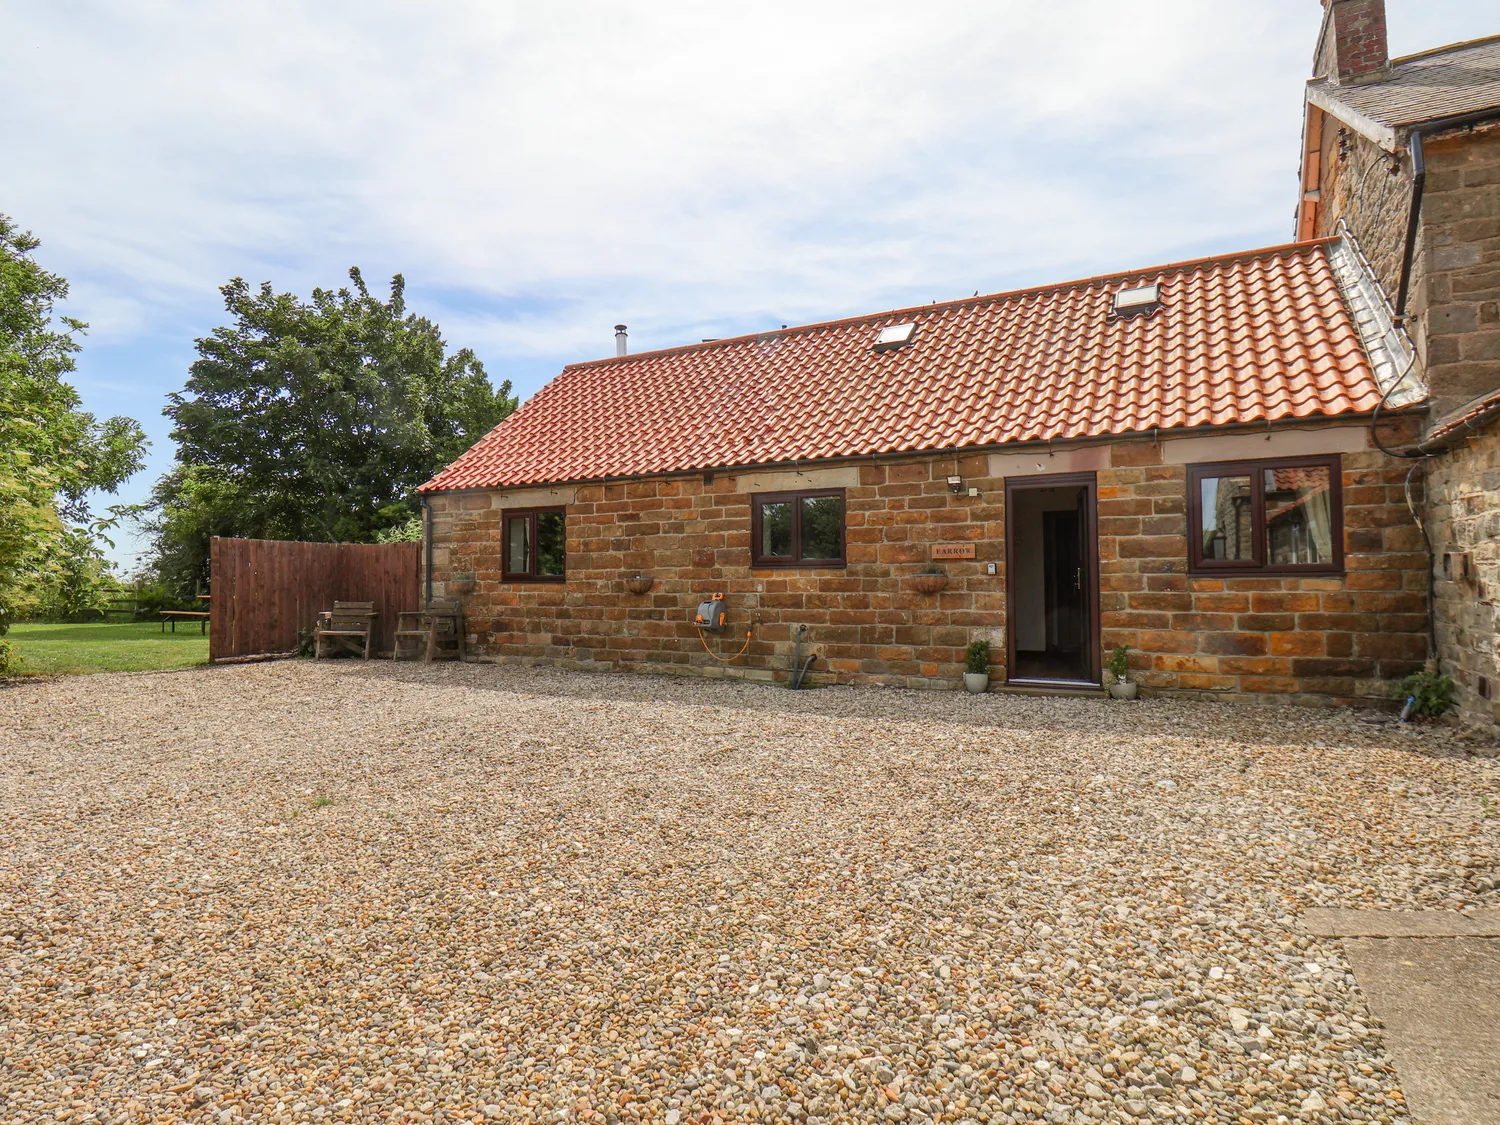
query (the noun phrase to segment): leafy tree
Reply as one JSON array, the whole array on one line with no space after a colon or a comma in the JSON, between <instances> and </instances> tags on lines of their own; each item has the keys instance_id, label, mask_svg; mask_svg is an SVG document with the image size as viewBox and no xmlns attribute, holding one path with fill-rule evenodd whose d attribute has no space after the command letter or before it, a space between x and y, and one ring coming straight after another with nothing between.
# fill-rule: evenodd
<instances>
[{"instance_id":1,"label":"leafy tree","mask_svg":"<svg viewBox=\"0 0 1500 1125\"><path fill-rule=\"evenodd\" d=\"M47 598L49 586L65 579L69 558L78 554L77 535L89 536L113 524L114 518L96 520L88 508L88 494L94 489L113 491L142 465L146 440L133 419L117 417L101 421L79 408L80 398L65 377L75 369L74 357L86 325L70 316L53 319L54 304L67 296L66 280L41 268L32 255L40 241L0 213L0 635L18 607Z\"/></svg>"},{"instance_id":2,"label":"leafy tree","mask_svg":"<svg viewBox=\"0 0 1500 1125\"><path fill-rule=\"evenodd\" d=\"M165 412L173 421L178 463L157 485L145 516L154 538L154 566L159 576L181 591L206 580L209 538L214 535L363 542L403 535L417 511L413 490L506 417L517 404L508 381L493 389L478 358L467 347L449 354L437 324L406 310L403 277L394 276L387 301L371 295L357 268L349 271L353 288L315 289L309 302L263 284L255 291L237 277L221 289L233 323L196 342L198 354L183 392L172 394Z\"/></svg>"}]
</instances>

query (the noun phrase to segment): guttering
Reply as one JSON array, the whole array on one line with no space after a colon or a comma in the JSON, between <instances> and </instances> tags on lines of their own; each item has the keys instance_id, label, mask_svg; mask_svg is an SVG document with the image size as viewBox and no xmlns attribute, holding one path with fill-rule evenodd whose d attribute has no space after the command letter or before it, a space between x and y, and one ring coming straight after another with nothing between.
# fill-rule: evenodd
<instances>
[{"instance_id":1,"label":"guttering","mask_svg":"<svg viewBox=\"0 0 1500 1125\"><path fill-rule=\"evenodd\" d=\"M1407 147L1412 164L1412 188L1395 312L1399 323L1407 318L1406 308L1410 293L1410 280L1414 262L1415 246L1420 227L1420 211L1424 193L1426 172L1423 139L1424 135L1477 124L1500 118L1500 107L1491 107L1484 110L1428 121L1412 127L1408 137Z\"/></svg>"},{"instance_id":2,"label":"guttering","mask_svg":"<svg viewBox=\"0 0 1500 1125\"><path fill-rule=\"evenodd\" d=\"M425 561L424 566L425 590L424 606L430 606L432 600L433 578L432 570L433 562L433 537L432 514L430 496L422 493L418 499L423 512L423 532Z\"/></svg>"},{"instance_id":3,"label":"guttering","mask_svg":"<svg viewBox=\"0 0 1500 1125\"><path fill-rule=\"evenodd\" d=\"M1142 440L1162 441L1201 436L1256 434L1294 430L1310 431L1370 425L1375 418L1427 413L1429 405L1424 401L1400 407L1379 407L1371 411L1272 419L1233 424L1133 431L1064 439L1034 439L1025 441L976 444L949 447L894 450L831 457L731 464L561 480L481 485L458 488L423 489L423 504L433 495L456 495L517 489L571 487L660 479L679 479L707 474L728 475L807 468L812 469L852 464L866 464L915 458L1058 451Z\"/></svg>"}]
</instances>

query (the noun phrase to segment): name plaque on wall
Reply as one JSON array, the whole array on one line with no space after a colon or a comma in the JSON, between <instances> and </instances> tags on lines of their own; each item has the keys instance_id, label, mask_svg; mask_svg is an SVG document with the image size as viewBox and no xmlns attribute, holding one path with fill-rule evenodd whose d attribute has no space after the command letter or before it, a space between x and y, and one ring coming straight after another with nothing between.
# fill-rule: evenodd
<instances>
[{"instance_id":1,"label":"name plaque on wall","mask_svg":"<svg viewBox=\"0 0 1500 1125\"><path fill-rule=\"evenodd\" d=\"M932 547L931 555L932 559L972 559L976 557L976 547L972 542L962 544L937 544Z\"/></svg>"}]
</instances>

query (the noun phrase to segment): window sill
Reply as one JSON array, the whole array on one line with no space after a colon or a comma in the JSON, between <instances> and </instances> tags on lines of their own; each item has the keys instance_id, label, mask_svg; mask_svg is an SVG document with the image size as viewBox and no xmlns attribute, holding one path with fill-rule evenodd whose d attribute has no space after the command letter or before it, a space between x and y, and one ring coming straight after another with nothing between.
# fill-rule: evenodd
<instances>
[{"instance_id":1,"label":"window sill","mask_svg":"<svg viewBox=\"0 0 1500 1125\"><path fill-rule=\"evenodd\" d=\"M753 560L751 564L751 570L825 569L843 569L847 567L847 561L817 561L805 560L793 561Z\"/></svg>"},{"instance_id":2,"label":"window sill","mask_svg":"<svg viewBox=\"0 0 1500 1125\"><path fill-rule=\"evenodd\" d=\"M1239 568L1227 567L1222 568L1190 567L1187 572L1188 576L1197 578L1212 577L1222 578L1295 577L1323 578L1330 577L1343 577L1347 571L1342 566L1321 568L1281 566L1277 567Z\"/></svg>"},{"instance_id":3,"label":"window sill","mask_svg":"<svg viewBox=\"0 0 1500 1125\"><path fill-rule=\"evenodd\" d=\"M502 575L502 582L509 584L564 584L567 576L546 576L512 575Z\"/></svg>"}]
</instances>

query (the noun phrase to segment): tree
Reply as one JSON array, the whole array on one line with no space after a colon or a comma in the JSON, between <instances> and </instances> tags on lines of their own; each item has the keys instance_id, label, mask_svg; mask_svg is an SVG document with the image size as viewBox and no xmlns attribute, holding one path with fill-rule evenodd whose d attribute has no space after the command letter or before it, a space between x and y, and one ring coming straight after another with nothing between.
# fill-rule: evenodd
<instances>
[{"instance_id":1,"label":"tree","mask_svg":"<svg viewBox=\"0 0 1500 1125\"><path fill-rule=\"evenodd\" d=\"M0 213L0 635L19 606L44 598L49 585L77 577L68 560L87 552L76 539L79 534L93 535L114 521L94 518L87 501L91 490L113 491L142 465L146 441L135 420L118 416L102 421L81 409L78 393L64 378L75 369L76 339L88 326L65 315L52 322L55 303L67 298L67 281L41 268L32 255L40 241Z\"/></svg>"},{"instance_id":2,"label":"tree","mask_svg":"<svg viewBox=\"0 0 1500 1125\"><path fill-rule=\"evenodd\" d=\"M233 323L196 342L198 355L183 391L171 395L165 413L174 423L178 465L157 484L146 514L158 575L181 590L207 578L208 541L212 534L363 543L400 533L417 511L413 490L505 418L517 405L508 381L493 390L475 353L465 347L449 354L437 324L406 310L402 275L394 276L386 302L371 295L357 269L350 269L352 288L313 291L311 302L263 284L255 291L237 277L221 289Z\"/></svg>"}]
</instances>

